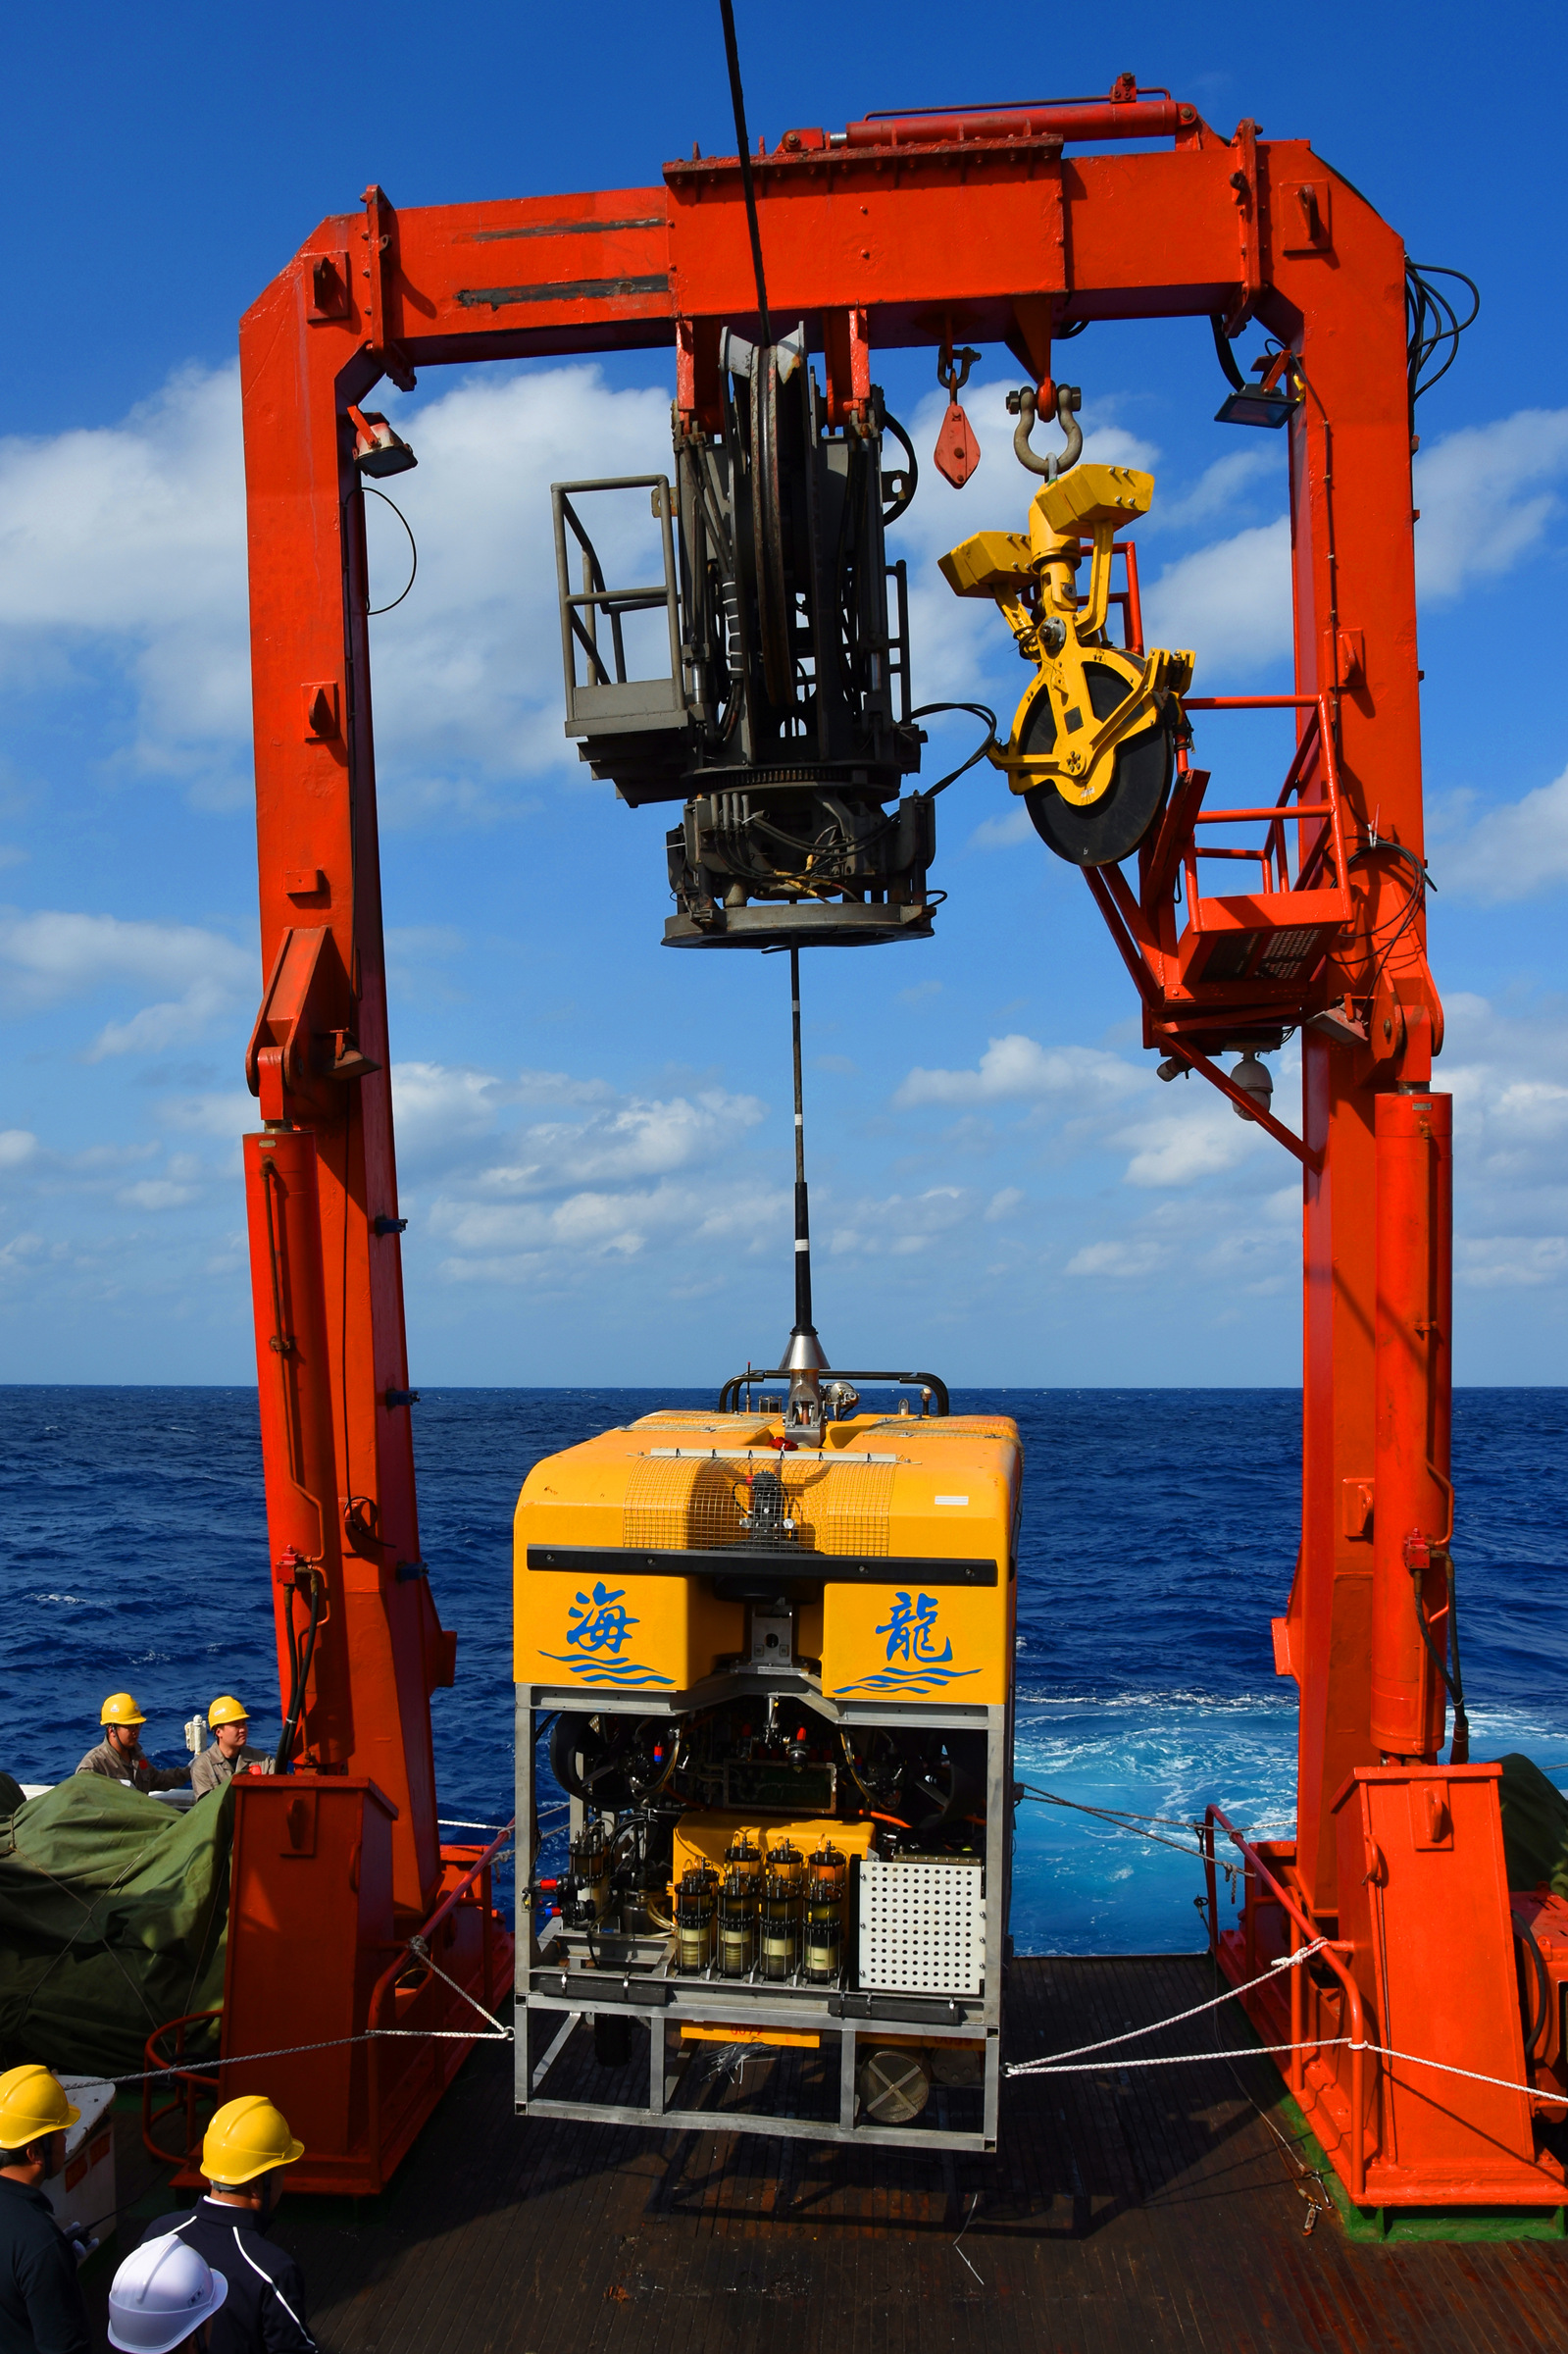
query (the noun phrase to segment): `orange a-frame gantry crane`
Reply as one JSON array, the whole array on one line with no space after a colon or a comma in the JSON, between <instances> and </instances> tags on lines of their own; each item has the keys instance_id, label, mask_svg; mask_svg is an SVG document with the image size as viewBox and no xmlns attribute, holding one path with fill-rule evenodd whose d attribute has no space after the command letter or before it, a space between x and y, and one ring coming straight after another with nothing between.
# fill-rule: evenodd
<instances>
[{"instance_id":1,"label":"orange a-frame gantry crane","mask_svg":"<svg viewBox=\"0 0 1568 2354\"><path fill-rule=\"evenodd\" d=\"M1218 135L1192 108L1125 79L1105 102L868 119L837 132L798 128L750 161L774 317L804 321L835 428L867 418L877 347L1006 344L1049 414L1053 339L1078 322L1217 316L1229 337L1256 319L1280 347L1262 390L1287 398L1296 675L1295 746L1252 892L1205 893L1206 774L1186 764L1138 859L1087 875L1142 999L1146 1041L1223 1086L1303 1166L1304 1402L1301 1549L1275 1659L1300 1688L1297 1837L1241 1848L1245 1911L1215 1951L1238 1985L1310 1945L1311 1957L1243 1998L1353 2199L1369 2206L1563 2204L1564 2171L1544 2142L1566 2090L1553 2015L1523 2028L1494 1766L1441 1762L1450 1643L1450 1101L1430 1087L1442 1017L1426 963L1405 259L1399 235L1304 141ZM362 405L379 379L449 364L674 347L677 409L691 435L721 428L720 331L760 329L739 156L671 163L660 185L399 212L373 186L360 212L327 220L244 318L242 342L264 997L247 1064L263 1126L244 1141L269 1520L292 1773L239 1784L224 2057L398 2025L444 2032L224 2071L229 2094L266 2083L308 2144L304 2187L374 2189L384 2180L510 1976L511 1942L489 1910L484 1856L439 1846L428 1698L454 1670L420 1556L406 1358L379 862L361 463L395 439ZM1304 1112L1297 1137L1211 1058L1301 1024Z\"/></svg>"}]
</instances>

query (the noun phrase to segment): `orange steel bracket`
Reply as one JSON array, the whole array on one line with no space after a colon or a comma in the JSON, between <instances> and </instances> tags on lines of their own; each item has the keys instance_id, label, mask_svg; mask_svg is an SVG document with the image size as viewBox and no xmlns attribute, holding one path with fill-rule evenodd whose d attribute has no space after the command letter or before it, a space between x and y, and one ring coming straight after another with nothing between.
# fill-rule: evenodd
<instances>
[{"instance_id":1,"label":"orange steel bracket","mask_svg":"<svg viewBox=\"0 0 1568 2354\"><path fill-rule=\"evenodd\" d=\"M1446 1488L1448 1193L1441 1100L1429 1088L1442 1019L1426 962L1403 247L1396 233L1304 141L1218 136L1190 105L1123 79L1105 102L890 117L789 133L753 163L774 318L805 323L839 422L868 398L879 348L1005 345L1041 378L1063 325L1127 319L1257 320L1279 342L1299 400L1281 444L1289 465L1295 660L1293 764L1263 824L1256 889L1208 890L1217 810L1204 775L1188 772L1138 874L1089 878L1144 1004L1146 1035L1202 1067L1231 1045L1301 1024L1302 1132L1266 1121L1303 1161L1303 1489L1299 1559L1278 1656L1299 1685L1298 1837L1259 1855L1240 1935L1247 1952L1332 1928L1349 1905L1342 1789L1396 1755L1413 1773L1435 1768L1444 1697L1404 1612ZM303 1721L323 1770L376 1783L397 1810L386 1830L398 1921L424 1918L440 1887L428 1694L452 1665L419 1557L403 1314L378 844L362 494L349 414L384 373L402 384L428 367L636 349L667 350L684 430L715 430L719 329L756 333L756 299L737 158L692 157L649 186L395 211L380 192L320 228L242 322L264 1000L249 1066L270 1140L311 1135L315 1201L303 1147L284 1210L318 1235L285 1254L293 1275L276 1291L259 1174L252 1174L251 1224L270 1526L304 1526L288 1431L308 1432L309 1493L341 1558ZM1395 2120L1407 2201L1501 2194L1463 2191L1412 2099ZM1328 2114L1318 2129L1356 2196L1375 2175L1377 2126ZM1490 1836L1465 1796L1465 1919L1495 1908ZM1309 1995L1324 2031L1362 2011L1360 1944ZM1389 1917L1414 1964L1447 1929L1403 1896ZM282 1383L269 1346L279 1331L311 1335ZM1372 2101L1364 2052L1333 2100ZM1514 2198L1537 2197L1513 2123ZM1223 728L1202 716L1204 762L1217 771ZM1136 568L1122 604L1138 637ZM1446 1638L1433 1579L1428 1622ZM1561 2202L1543 2166L1538 2196Z\"/></svg>"}]
</instances>

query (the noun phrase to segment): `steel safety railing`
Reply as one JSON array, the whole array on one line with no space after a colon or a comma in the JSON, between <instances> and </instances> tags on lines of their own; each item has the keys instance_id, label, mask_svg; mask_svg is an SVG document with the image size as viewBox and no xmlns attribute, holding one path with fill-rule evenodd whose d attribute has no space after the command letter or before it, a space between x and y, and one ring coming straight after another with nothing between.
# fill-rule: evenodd
<instances>
[{"instance_id":1,"label":"steel safety railing","mask_svg":"<svg viewBox=\"0 0 1568 2354\"><path fill-rule=\"evenodd\" d=\"M439 2009L444 1998L449 2011L454 1992L477 2012L496 1999L499 1991L494 1985L495 1934L490 1896L490 1873L496 1859L512 1838L516 1821L509 1821L448 1891L374 1985L367 2008L368 2053L368 2145L372 2152L384 2153L386 2091L380 2071L383 2045L393 2027L385 2013L403 1990L403 2008L395 2014L395 2031L399 2037L418 2035L429 2023L422 2014ZM431 1941L461 1906L481 1912L481 1960L477 1988L448 1980L433 1960ZM430 2066L453 2074L457 2064L432 2041ZM404 2070L403 2084L405 2113L417 2091ZM512 1940L506 1937L509 1975Z\"/></svg>"},{"instance_id":2,"label":"steel safety railing","mask_svg":"<svg viewBox=\"0 0 1568 2354\"><path fill-rule=\"evenodd\" d=\"M216 2107L222 2099L223 2071L221 2061L187 2067L183 2064L192 2029L222 2020L222 2006L177 2018L158 2027L146 2040L144 2051L150 2073L142 2081L141 2130L144 2147L163 2163L178 2168L188 2164L198 2150L204 2125L198 2122L198 2109L205 2101ZM172 2118L182 2113L184 2123L181 2146L172 2150L159 2136L159 2129ZM173 2096L159 2102L160 2087Z\"/></svg>"},{"instance_id":3,"label":"steel safety railing","mask_svg":"<svg viewBox=\"0 0 1568 2354\"><path fill-rule=\"evenodd\" d=\"M624 704L628 714L651 724L684 722L685 711L672 487L667 477L656 475L556 484L551 488L568 723L604 714ZM651 511L660 528L663 578L660 583L611 589L591 538L573 503L574 496L637 489L651 492ZM669 672L654 681L629 678L623 625L626 616L661 609L666 613ZM569 535L581 557L582 588L572 589ZM601 619L608 623L610 663L606 662L598 630ZM579 682L577 658L580 648L588 665L588 678Z\"/></svg>"},{"instance_id":4,"label":"steel safety railing","mask_svg":"<svg viewBox=\"0 0 1568 2354\"><path fill-rule=\"evenodd\" d=\"M472 2013L474 2041L485 2033L489 2005L504 1995L514 1946L510 1933L497 1934L489 1882L493 1866L514 1835L515 1821L511 1821L481 1851L442 1849L448 1865L471 1853L473 1861L399 1950L371 1990L364 2029L348 2036L302 2043L300 2053L362 2043L367 2044L367 2148L381 2157L386 2091L380 2072L384 2043L428 2040L435 2055L430 2064L449 2076L464 2056L434 2049L472 2038L432 2019ZM292 2056L290 2052L185 2057L193 2030L223 2020L221 2005L162 2023L145 2040L146 2073L142 2077L142 2139L150 2154L177 2169L196 2162L206 2123L200 2113L222 2103L226 2071L260 2060ZM448 1977L431 1951L432 1942L460 1908L480 1911L481 1925L479 1968L468 1982ZM418 2106L420 2086L406 2061L399 2074L404 2098L390 2128L394 2136ZM183 2115L181 2146L172 2149L159 2133L176 2115ZM506 1977L496 1983L503 1943ZM386 2017L388 2002L394 2003L395 2022Z\"/></svg>"},{"instance_id":5,"label":"steel safety railing","mask_svg":"<svg viewBox=\"0 0 1568 2354\"><path fill-rule=\"evenodd\" d=\"M1343 1958L1353 1950L1345 1941L1326 1938L1256 1849L1217 1805L1207 1806L1202 1835L1211 1950L1217 1965L1224 1970L1220 1946L1215 1830L1217 1824L1242 1855L1244 1870L1265 1886L1284 1912L1290 1934L1290 1952L1293 1957L1306 1944L1315 1945L1340 1983L1344 1996L1351 2064L1347 2145L1351 2198L1362 2199L1366 2186L1366 2062L1369 2050L1361 1990ZM1290 2020L1287 2081L1298 2100L1307 2090L1306 2069L1319 2025L1315 2016L1308 2033L1306 1968L1298 1966L1290 1970ZM1243 1884L1242 1928L1242 1976L1254 1976L1257 1965L1256 1911Z\"/></svg>"},{"instance_id":6,"label":"steel safety railing","mask_svg":"<svg viewBox=\"0 0 1568 2354\"><path fill-rule=\"evenodd\" d=\"M1342 820L1342 801L1329 695L1328 694L1183 698L1185 713L1290 710L1308 714L1283 784L1271 805L1211 810L1201 806L1208 780L1204 772L1186 769L1194 782L1184 797L1180 780L1174 797L1184 799L1179 822L1190 830L1184 853L1189 910L1194 912L1199 896L1197 858L1256 860L1261 866L1263 895L1277 897L1322 887L1326 867L1333 867L1329 889L1339 892L1346 921L1350 912ZM1268 828L1262 847L1197 846L1196 827L1263 822ZM1294 879L1291 875L1286 828L1293 824L1297 834ZM1321 779L1322 799L1301 801L1301 791ZM1293 810L1285 806L1292 794L1297 797Z\"/></svg>"}]
</instances>

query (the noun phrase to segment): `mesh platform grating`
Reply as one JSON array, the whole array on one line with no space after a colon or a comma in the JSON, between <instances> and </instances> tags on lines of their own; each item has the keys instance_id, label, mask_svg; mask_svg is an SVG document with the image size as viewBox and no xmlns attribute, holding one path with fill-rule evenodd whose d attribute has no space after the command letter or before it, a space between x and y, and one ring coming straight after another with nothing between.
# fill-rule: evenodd
<instances>
[{"instance_id":1,"label":"mesh platform grating","mask_svg":"<svg viewBox=\"0 0 1568 2354\"><path fill-rule=\"evenodd\" d=\"M780 1461L643 1458L632 1463L623 1502L623 1545L650 1550L705 1550L755 1543L740 1521L750 1502L745 1473L776 1469L783 1480L795 1529L786 1550L832 1556L886 1556L889 1549L889 1514L894 1465L828 1462L799 1457Z\"/></svg>"},{"instance_id":2,"label":"mesh platform grating","mask_svg":"<svg viewBox=\"0 0 1568 2354\"><path fill-rule=\"evenodd\" d=\"M885 1859L865 1857L859 1868L859 1986L876 1991L978 1995L983 1992L986 1922L983 1866L967 1859Z\"/></svg>"}]
</instances>

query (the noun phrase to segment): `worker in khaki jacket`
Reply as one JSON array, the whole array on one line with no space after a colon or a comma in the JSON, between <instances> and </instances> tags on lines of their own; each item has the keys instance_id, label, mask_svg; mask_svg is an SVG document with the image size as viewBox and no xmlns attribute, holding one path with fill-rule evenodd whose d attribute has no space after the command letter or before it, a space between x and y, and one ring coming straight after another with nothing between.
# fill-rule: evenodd
<instances>
[{"instance_id":1,"label":"worker in khaki jacket","mask_svg":"<svg viewBox=\"0 0 1568 2354\"><path fill-rule=\"evenodd\" d=\"M216 1698L208 1711L208 1724L214 1735L213 1745L197 1755L190 1770L191 1786L198 1799L214 1791L222 1791L237 1773L266 1773L273 1770L272 1759L255 1760L247 1755L248 1715L241 1702L231 1694Z\"/></svg>"},{"instance_id":2,"label":"worker in khaki jacket","mask_svg":"<svg viewBox=\"0 0 1568 2354\"><path fill-rule=\"evenodd\" d=\"M0 2354L91 2354L92 2337L79 2284L76 2252L59 2228L42 2183L59 2175L66 2162L67 2129L80 2118L56 2076L36 2064L17 2067L0 2075Z\"/></svg>"},{"instance_id":3,"label":"worker in khaki jacket","mask_svg":"<svg viewBox=\"0 0 1568 2354\"><path fill-rule=\"evenodd\" d=\"M84 1756L75 1771L88 1773L125 1782L144 1793L186 1786L190 1767L164 1769L155 1767L141 1751L138 1732L146 1720L130 1692L113 1693L104 1703L100 1716L105 1738Z\"/></svg>"},{"instance_id":4,"label":"worker in khaki jacket","mask_svg":"<svg viewBox=\"0 0 1568 2354\"><path fill-rule=\"evenodd\" d=\"M174 2234L228 2281L227 2301L213 2319L211 2354L318 2354L308 2327L303 2280L298 2265L265 2236L279 2196L281 2171L305 2154L281 2114L266 2096L251 2094L227 2102L215 2112L206 2131L200 2163L209 2190L195 2205L163 2217L148 2226L144 2241Z\"/></svg>"}]
</instances>

